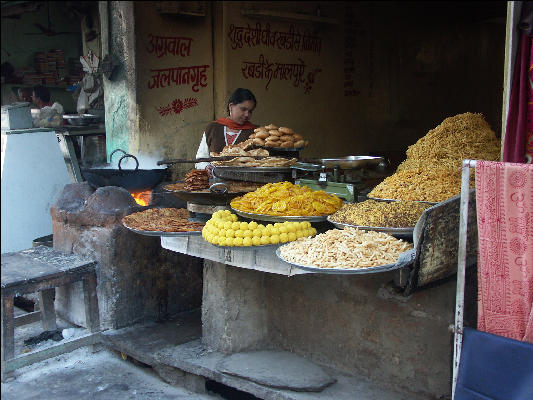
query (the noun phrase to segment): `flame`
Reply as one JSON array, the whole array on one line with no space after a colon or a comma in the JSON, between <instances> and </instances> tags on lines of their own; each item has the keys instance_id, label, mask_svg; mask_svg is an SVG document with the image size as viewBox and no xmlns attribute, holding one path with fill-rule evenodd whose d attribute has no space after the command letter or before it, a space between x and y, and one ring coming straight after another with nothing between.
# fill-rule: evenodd
<instances>
[{"instance_id":1,"label":"flame","mask_svg":"<svg viewBox=\"0 0 533 400\"><path fill-rule=\"evenodd\" d=\"M137 204L141 205L142 206L148 206L151 200L151 198L152 190L146 190L148 191L135 192L131 192L132 197L133 197Z\"/></svg>"}]
</instances>

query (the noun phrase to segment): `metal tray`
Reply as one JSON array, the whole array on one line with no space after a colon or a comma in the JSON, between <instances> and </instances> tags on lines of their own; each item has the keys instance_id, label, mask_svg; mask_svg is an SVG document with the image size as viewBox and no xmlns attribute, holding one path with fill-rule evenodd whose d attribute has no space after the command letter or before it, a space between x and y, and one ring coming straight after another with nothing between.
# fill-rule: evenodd
<instances>
[{"instance_id":1,"label":"metal tray","mask_svg":"<svg viewBox=\"0 0 533 400\"><path fill-rule=\"evenodd\" d=\"M236 214L240 216L245 218L258 220L270 222L276 222L293 221L300 222L302 221L317 222L327 221L327 216L276 216L243 212L234 208L230 206L231 210Z\"/></svg>"},{"instance_id":2,"label":"metal tray","mask_svg":"<svg viewBox=\"0 0 533 400\"><path fill-rule=\"evenodd\" d=\"M380 163L384 161L384 157L370 156L345 156L347 157L333 158L325 158L314 160L310 160L310 162L319 164L323 165L328 168L338 167L342 169L356 169L366 167L377 167Z\"/></svg>"},{"instance_id":3,"label":"metal tray","mask_svg":"<svg viewBox=\"0 0 533 400\"><path fill-rule=\"evenodd\" d=\"M128 227L127 225L123 223L123 226L135 233L147 236L168 237L176 237L185 236L200 235L201 231L174 232L154 231L150 231L140 230Z\"/></svg>"},{"instance_id":4,"label":"metal tray","mask_svg":"<svg viewBox=\"0 0 533 400\"><path fill-rule=\"evenodd\" d=\"M416 254L413 248L399 255L397 263L372 267L352 269L336 268L324 268L302 265L286 261L280 254L280 248L276 249L276 254L279 259L291 265L301 269L317 273L332 274L367 274L383 272L404 268L413 262Z\"/></svg>"},{"instance_id":5,"label":"metal tray","mask_svg":"<svg viewBox=\"0 0 533 400\"><path fill-rule=\"evenodd\" d=\"M378 198L367 196L368 199L371 200L387 202L395 202L400 201L402 200L396 199L388 199ZM440 203L438 202L423 201L413 200L404 200L407 201L412 201L416 202L429 204L434 205Z\"/></svg>"},{"instance_id":6,"label":"metal tray","mask_svg":"<svg viewBox=\"0 0 533 400\"><path fill-rule=\"evenodd\" d=\"M214 171L220 170L226 172L236 172L240 173L244 172L263 173L261 172L268 173L286 173L291 171L290 166L280 167L257 167L235 166L215 166Z\"/></svg>"},{"instance_id":7,"label":"metal tray","mask_svg":"<svg viewBox=\"0 0 533 400\"><path fill-rule=\"evenodd\" d=\"M364 226L335 222L330 219L329 215L326 220L331 223L337 227L337 228L342 229L345 227L349 227L361 229L365 230L369 230L386 233L392 235L397 234L408 235L412 235L415 227L403 227L399 228L393 227L380 227Z\"/></svg>"},{"instance_id":8,"label":"metal tray","mask_svg":"<svg viewBox=\"0 0 533 400\"><path fill-rule=\"evenodd\" d=\"M232 192L224 193L202 192L173 191L168 191L173 194L177 197L185 201L197 204L206 205L227 205L234 198L245 194L248 192Z\"/></svg>"},{"instance_id":9,"label":"metal tray","mask_svg":"<svg viewBox=\"0 0 533 400\"><path fill-rule=\"evenodd\" d=\"M285 243L273 244L266 245L252 246L223 246L217 245L207 242L213 246L221 248L230 249L253 249L258 250L256 249L272 248L276 248Z\"/></svg>"},{"instance_id":10,"label":"metal tray","mask_svg":"<svg viewBox=\"0 0 533 400\"><path fill-rule=\"evenodd\" d=\"M255 146L261 148L268 150L285 151L290 152L301 151L306 146L302 146L297 148L289 148L275 147L259 146Z\"/></svg>"}]
</instances>

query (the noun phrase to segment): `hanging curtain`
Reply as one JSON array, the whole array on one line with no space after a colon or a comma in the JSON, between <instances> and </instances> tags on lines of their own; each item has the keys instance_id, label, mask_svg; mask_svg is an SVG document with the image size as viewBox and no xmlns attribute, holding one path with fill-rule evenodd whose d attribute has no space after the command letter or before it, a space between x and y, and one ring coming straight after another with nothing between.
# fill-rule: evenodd
<instances>
[{"instance_id":1,"label":"hanging curtain","mask_svg":"<svg viewBox=\"0 0 533 400\"><path fill-rule=\"evenodd\" d=\"M533 4L524 1L519 27L520 31L519 44L513 74L504 144L502 160L506 162L525 163L523 162L532 163L533 157L533 44Z\"/></svg>"},{"instance_id":2,"label":"hanging curtain","mask_svg":"<svg viewBox=\"0 0 533 400\"><path fill-rule=\"evenodd\" d=\"M478 330L522 341L533 342L533 164L484 161L477 160L475 175L479 250L478 259Z\"/></svg>"}]
</instances>

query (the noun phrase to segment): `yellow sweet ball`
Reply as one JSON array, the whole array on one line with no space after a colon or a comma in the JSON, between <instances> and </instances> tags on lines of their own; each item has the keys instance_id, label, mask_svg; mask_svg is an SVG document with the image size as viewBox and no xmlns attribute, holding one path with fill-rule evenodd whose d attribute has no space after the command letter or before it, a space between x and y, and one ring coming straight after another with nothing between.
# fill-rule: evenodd
<instances>
[{"instance_id":1,"label":"yellow sweet ball","mask_svg":"<svg viewBox=\"0 0 533 400\"><path fill-rule=\"evenodd\" d=\"M236 221L234 221L233 223L232 221L231 228L236 231L239 229L240 229L240 223Z\"/></svg>"},{"instance_id":2,"label":"yellow sweet ball","mask_svg":"<svg viewBox=\"0 0 533 400\"><path fill-rule=\"evenodd\" d=\"M252 244L255 246L259 246L261 243L261 237L259 236L255 236L255 234L252 238Z\"/></svg>"},{"instance_id":3,"label":"yellow sweet ball","mask_svg":"<svg viewBox=\"0 0 533 400\"><path fill-rule=\"evenodd\" d=\"M270 243L273 244L278 244L280 242L280 238L279 235L275 234L271 236L270 237Z\"/></svg>"},{"instance_id":4,"label":"yellow sweet ball","mask_svg":"<svg viewBox=\"0 0 533 400\"><path fill-rule=\"evenodd\" d=\"M303 237L304 235L304 234L303 230L299 229L301 230L296 231L296 237L299 238Z\"/></svg>"},{"instance_id":5,"label":"yellow sweet ball","mask_svg":"<svg viewBox=\"0 0 533 400\"><path fill-rule=\"evenodd\" d=\"M244 238L249 237L249 238L253 237L253 231L249 229L243 231L243 236Z\"/></svg>"},{"instance_id":6,"label":"yellow sweet ball","mask_svg":"<svg viewBox=\"0 0 533 400\"><path fill-rule=\"evenodd\" d=\"M302 230L304 238L305 237L313 236L312 235L312 230L309 228L307 228Z\"/></svg>"},{"instance_id":7,"label":"yellow sweet ball","mask_svg":"<svg viewBox=\"0 0 533 400\"><path fill-rule=\"evenodd\" d=\"M285 235L288 231L288 229L286 225L282 225L278 227L278 229L280 233L281 234L285 233Z\"/></svg>"},{"instance_id":8,"label":"yellow sweet ball","mask_svg":"<svg viewBox=\"0 0 533 400\"><path fill-rule=\"evenodd\" d=\"M262 245L266 245L270 244L270 237L268 236L261 236L260 240L260 244Z\"/></svg>"},{"instance_id":9,"label":"yellow sweet ball","mask_svg":"<svg viewBox=\"0 0 533 400\"><path fill-rule=\"evenodd\" d=\"M216 244L218 244L218 236L216 235L212 235L211 243Z\"/></svg>"},{"instance_id":10,"label":"yellow sweet ball","mask_svg":"<svg viewBox=\"0 0 533 400\"><path fill-rule=\"evenodd\" d=\"M248 223L246 222L240 222L240 229L244 231L250 228L248 228Z\"/></svg>"},{"instance_id":11,"label":"yellow sweet ball","mask_svg":"<svg viewBox=\"0 0 533 400\"><path fill-rule=\"evenodd\" d=\"M264 227L269 228L273 228L273 224L268 224Z\"/></svg>"},{"instance_id":12,"label":"yellow sweet ball","mask_svg":"<svg viewBox=\"0 0 533 400\"><path fill-rule=\"evenodd\" d=\"M253 230L253 236L261 237L261 232L263 232L259 229L257 228Z\"/></svg>"},{"instance_id":13,"label":"yellow sweet ball","mask_svg":"<svg viewBox=\"0 0 533 400\"><path fill-rule=\"evenodd\" d=\"M226 237L219 236L218 243L218 245L223 246L227 245L226 244Z\"/></svg>"},{"instance_id":14,"label":"yellow sweet ball","mask_svg":"<svg viewBox=\"0 0 533 400\"><path fill-rule=\"evenodd\" d=\"M258 225L258 223L254 221L251 221L248 225L248 229L252 230L252 231L256 229L257 229Z\"/></svg>"},{"instance_id":15,"label":"yellow sweet ball","mask_svg":"<svg viewBox=\"0 0 533 400\"><path fill-rule=\"evenodd\" d=\"M257 228L261 230L262 230L266 227L262 224L258 224L258 227Z\"/></svg>"},{"instance_id":16,"label":"yellow sweet ball","mask_svg":"<svg viewBox=\"0 0 533 400\"><path fill-rule=\"evenodd\" d=\"M236 246L242 246L243 244L243 238L241 237L235 237L233 240L233 245Z\"/></svg>"},{"instance_id":17,"label":"yellow sweet ball","mask_svg":"<svg viewBox=\"0 0 533 400\"><path fill-rule=\"evenodd\" d=\"M219 230L218 235L222 237L226 237L226 229L223 228Z\"/></svg>"},{"instance_id":18,"label":"yellow sweet ball","mask_svg":"<svg viewBox=\"0 0 533 400\"><path fill-rule=\"evenodd\" d=\"M222 229L224 226L224 221L217 219L215 223L215 225L218 229Z\"/></svg>"},{"instance_id":19,"label":"yellow sweet ball","mask_svg":"<svg viewBox=\"0 0 533 400\"><path fill-rule=\"evenodd\" d=\"M231 217L232 213L231 211L226 209L225 211L224 209L224 215L229 217L230 215Z\"/></svg>"},{"instance_id":20,"label":"yellow sweet ball","mask_svg":"<svg viewBox=\"0 0 533 400\"><path fill-rule=\"evenodd\" d=\"M287 225L287 232L290 233L294 233L297 229L295 225L293 225L298 223L289 222Z\"/></svg>"},{"instance_id":21,"label":"yellow sweet ball","mask_svg":"<svg viewBox=\"0 0 533 400\"><path fill-rule=\"evenodd\" d=\"M235 231L235 237L238 238L243 238L244 236L244 231L240 229L239 229Z\"/></svg>"},{"instance_id":22,"label":"yellow sweet ball","mask_svg":"<svg viewBox=\"0 0 533 400\"><path fill-rule=\"evenodd\" d=\"M296 233L294 232L290 232L289 231L288 236L289 241L293 241L297 239Z\"/></svg>"},{"instance_id":23,"label":"yellow sweet ball","mask_svg":"<svg viewBox=\"0 0 533 400\"><path fill-rule=\"evenodd\" d=\"M252 238L250 237L245 237L243 240L243 246L251 246L252 244Z\"/></svg>"},{"instance_id":24,"label":"yellow sweet ball","mask_svg":"<svg viewBox=\"0 0 533 400\"><path fill-rule=\"evenodd\" d=\"M271 228L267 226L268 227L265 227L262 231L262 236L267 236L267 237L271 235Z\"/></svg>"},{"instance_id":25,"label":"yellow sweet ball","mask_svg":"<svg viewBox=\"0 0 533 400\"><path fill-rule=\"evenodd\" d=\"M274 226L274 227L271 228L271 236L275 235L279 235L280 233L280 232L278 228Z\"/></svg>"},{"instance_id":26,"label":"yellow sweet ball","mask_svg":"<svg viewBox=\"0 0 533 400\"><path fill-rule=\"evenodd\" d=\"M305 227L307 228L311 228L311 223L308 221L303 222L305 223Z\"/></svg>"},{"instance_id":27,"label":"yellow sweet ball","mask_svg":"<svg viewBox=\"0 0 533 400\"><path fill-rule=\"evenodd\" d=\"M235 232L232 228L226 230L226 238L234 238L235 236Z\"/></svg>"},{"instance_id":28,"label":"yellow sweet ball","mask_svg":"<svg viewBox=\"0 0 533 400\"><path fill-rule=\"evenodd\" d=\"M317 234L317 230L313 227L309 228L311 229L312 233L313 236Z\"/></svg>"},{"instance_id":29,"label":"yellow sweet ball","mask_svg":"<svg viewBox=\"0 0 533 400\"><path fill-rule=\"evenodd\" d=\"M278 223L274 223L274 227L278 228L283 225L281 224L283 223L276 222Z\"/></svg>"},{"instance_id":30,"label":"yellow sweet ball","mask_svg":"<svg viewBox=\"0 0 533 400\"><path fill-rule=\"evenodd\" d=\"M289 241L288 234L284 232L279 235L280 239L280 242L285 243Z\"/></svg>"},{"instance_id":31,"label":"yellow sweet ball","mask_svg":"<svg viewBox=\"0 0 533 400\"><path fill-rule=\"evenodd\" d=\"M236 222L238 221L238 216L234 214L232 214L231 217L231 221Z\"/></svg>"},{"instance_id":32,"label":"yellow sweet ball","mask_svg":"<svg viewBox=\"0 0 533 400\"><path fill-rule=\"evenodd\" d=\"M297 229L302 230L302 229L306 229L307 227L307 223L309 222L305 221L301 221L303 222L299 222L298 227Z\"/></svg>"},{"instance_id":33,"label":"yellow sweet ball","mask_svg":"<svg viewBox=\"0 0 533 400\"><path fill-rule=\"evenodd\" d=\"M224 224L224 229L231 229L232 225L231 221L225 221Z\"/></svg>"}]
</instances>

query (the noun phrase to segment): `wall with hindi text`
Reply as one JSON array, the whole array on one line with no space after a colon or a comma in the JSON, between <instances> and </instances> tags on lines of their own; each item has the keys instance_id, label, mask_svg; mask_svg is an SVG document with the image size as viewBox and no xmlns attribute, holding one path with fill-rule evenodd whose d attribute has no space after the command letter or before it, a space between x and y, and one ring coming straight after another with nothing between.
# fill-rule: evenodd
<instances>
[{"instance_id":1,"label":"wall with hindi text","mask_svg":"<svg viewBox=\"0 0 533 400\"><path fill-rule=\"evenodd\" d=\"M213 76L211 14L210 6L205 17L186 17L160 13L156 10L155 2L135 2L137 74L138 128L137 150L140 154L158 160L170 158L194 158L205 126L213 119ZM192 168L194 164L184 164L175 166L181 175Z\"/></svg>"}]
</instances>

